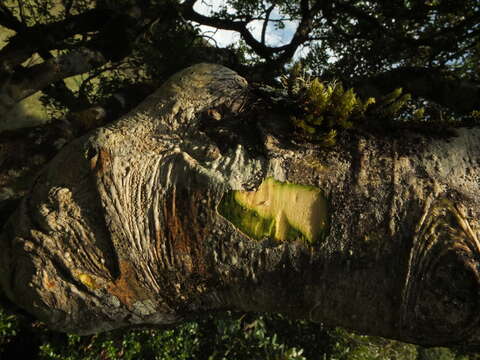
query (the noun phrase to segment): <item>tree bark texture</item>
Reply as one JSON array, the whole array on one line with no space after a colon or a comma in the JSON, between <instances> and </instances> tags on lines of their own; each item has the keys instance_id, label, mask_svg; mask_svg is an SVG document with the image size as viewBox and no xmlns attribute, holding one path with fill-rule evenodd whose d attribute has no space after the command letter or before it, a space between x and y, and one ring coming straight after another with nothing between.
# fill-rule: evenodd
<instances>
[{"instance_id":1,"label":"tree bark texture","mask_svg":"<svg viewBox=\"0 0 480 360\"><path fill-rule=\"evenodd\" d=\"M386 137L348 133L330 150L295 144L280 134L287 114L267 112L254 121L245 116L254 100L245 80L227 68L201 63L178 73L135 109L111 125L91 132L67 146L38 174L31 189L1 232L0 275L2 289L12 301L57 330L86 334L135 325L170 325L209 311L224 309L273 312L426 345L460 345L472 347L480 345L479 318L479 234L480 130L458 129L458 136L448 141L427 139L418 136Z\"/></svg>"}]
</instances>

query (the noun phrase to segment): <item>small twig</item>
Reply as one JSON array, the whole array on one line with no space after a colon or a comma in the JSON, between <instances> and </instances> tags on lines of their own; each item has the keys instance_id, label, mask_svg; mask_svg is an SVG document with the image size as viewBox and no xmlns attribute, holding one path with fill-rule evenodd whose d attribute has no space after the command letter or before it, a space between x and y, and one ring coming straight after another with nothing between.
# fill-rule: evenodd
<instances>
[{"instance_id":1,"label":"small twig","mask_svg":"<svg viewBox=\"0 0 480 360\"><path fill-rule=\"evenodd\" d=\"M65 9L66 18L67 16L68 18L71 14L71 10L73 3L73 1L71 0L63 0L62 2Z\"/></svg>"},{"instance_id":2,"label":"small twig","mask_svg":"<svg viewBox=\"0 0 480 360\"><path fill-rule=\"evenodd\" d=\"M26 24L26 21L24 13L23 2L22 0L17 0L17 4L18 4L20 18L23 23Z\"/></svg>"},{"instance_id":3,"label":"small twig","mask_svg":"<svg viewBox=\"0 0 480 360\"><path fill-rule=\"evenodd\" d=\"M79 95L79 98L83 99L87 99L86 90L86 85L92 80L106 71L114 70L118 68L118 64L110 66L106 67L103 67L99 69L82 81L78 91Z\"/></svg>"},{"instance_id":4,"label":"small twig","mask_svg":"<svg viewBox=\"0 0 480 360\"><path fill-rule=\"evenodd\" d=\"M214 37L218 31L218 29L214 31L207 31L202 33L202 37L205 38L209 39L209 40L213 41L216 48L220 48L219 47L218 43ZM207 35L208 33L212 33L212 35Z\"/></svg>"}]
</instances>

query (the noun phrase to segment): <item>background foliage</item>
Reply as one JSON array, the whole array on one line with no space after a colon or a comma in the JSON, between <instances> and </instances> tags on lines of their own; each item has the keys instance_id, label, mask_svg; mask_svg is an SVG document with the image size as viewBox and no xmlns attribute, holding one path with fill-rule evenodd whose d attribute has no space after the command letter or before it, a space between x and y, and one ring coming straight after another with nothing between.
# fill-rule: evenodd
<instances>
[{"instance_id":1,"label":"background foliage","mask_svg":"<svg viewBox=\"0 0 480 360\"><path fill-rule=\"evenodd\" d=\"M136 359L175 360L197 359L202 360L387 360L480 360L480 354L464 353L457 349L437 348L425 348L388 339L358 335L339 328L332 328L310 322L289 320L280 315L272 314L240 314L224 313L195 322L188 322L173 329L164 330L146 329L122 330L82 337L77 335L54 332L47 329L40 323L31 323L24 319L0 310L0 359L11 359L15 358L57 360L110 360L119 359L132 360Z\"/></svg>"}]
</instances>

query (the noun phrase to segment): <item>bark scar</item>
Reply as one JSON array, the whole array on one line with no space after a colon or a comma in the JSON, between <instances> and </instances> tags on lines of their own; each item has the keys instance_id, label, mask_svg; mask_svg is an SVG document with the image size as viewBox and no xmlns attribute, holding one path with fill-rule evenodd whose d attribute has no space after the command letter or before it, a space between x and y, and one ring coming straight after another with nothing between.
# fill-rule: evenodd
<instances>
[{"instance_id":1,"label":"bark scar","mask_svg":"<svg viewBox=\"0 0 480 360\"><path fill-rule=\"evenodd\" d=\"M115 296L125 305L131 308L135 302L145 300L148 298L148 294L146 294L146 290L141 287L134 267L130 262L123 260L119 260L120 276L113 282L107 286L107 290L110 294Z\"/></svg>"}]
</instances>

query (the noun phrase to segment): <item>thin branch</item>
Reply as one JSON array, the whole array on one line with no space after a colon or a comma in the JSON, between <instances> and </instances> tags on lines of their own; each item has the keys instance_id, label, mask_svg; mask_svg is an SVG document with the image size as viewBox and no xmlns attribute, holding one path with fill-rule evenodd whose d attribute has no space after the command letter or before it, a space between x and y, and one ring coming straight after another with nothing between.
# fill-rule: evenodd
<instances>
[{"instance_id":1,"label":"thin branch","mask_svg":"<svg viewBox=\"0 0 480 360\"><path fill-rule=\"evenodd\" d=\"M80 86L78 91L80 98L85 99L87 99L87 91L86 87L90 81L107 71L111 71L117 69L118 65L116 63L115 65L104 67L98 68L93 74L89 75L86 79L82 80L82 82Z\"/></svg>"},{"instance_id":2,"label":"thin branch","mask_svg":"<svg viewBox=\"0 0 480 360\"><path fill-rule=\"evenodd\" d=\"M207 31L202 33L202 37L207 39L213 42L215 48L219 48L218 42L217 41L214 36L215 36L218 30L214 30L216 31ZM209 35L207 34L211 33L214 35Z\"/></svg>"},{"instance_id":3,"label":"thin branch","mask_svg":"<svg viewBox=\"0 0 480 360\"><path fill-rule=\"evenodd\" d=\"M301 20L289 44L277 47L270 47L265 44L265 38L266 24L268 21L268 15L265 21L262 33L261 41L256 40L247 28L248 23L243 21L238 21L204 16L192 10L196 0L186 0L182 6L182 13L185 19L197 22L198 23L226 30L236 31L241 35L246 44L250 46L255 53L261 57L267 60L267 64L277 71L287 62L293 57L297 48L302 44L309 39L309 34L313 29L315 17L325 4L321 1L316 1L311 8L308 0L301 0L300 4Z\"/></svg>"},{"instance_id":4,"label":"thin branch","mask_svg":"<svg viewBox=\"0 0 480 360\"><path fill-rule=\"evenodd\" d=\"M19 11L20 18L24 25L25 24L27 23L26 20L24 12L23 1L21 0L17 0L18 7Z\"/></svg>"},{"instance_id":5,"label":"thin branch","mask_svg":"<svg viewBox=\"0 0 480 360\"><path fill-rule=\"evenodd\" d=\"M261 43L265 45L265 41L266 31L268 26L269 20L271 13L275 7L275 4L273 4L266 10L266 14L262 29L261 38Z\"/></svg>"},{"instance_id":6,"label":"thin branch","mask_svg":"<svg viewBox=\"0 0 480 360\"><path fill-rule=\"evenodd\" d=\"M314 19L317 14L323 9L324 5L322 1L316 1L312 7L309 6L309 0L301 0L300 5L301 19L299 24L294 34L290 43L282 47L282 53L275 61L275 66L279 67L282 66L292 58L295 52L300 45L308 41L310 32L313 30L314 24Z\"/></svg>"},{"instance_id":7,"label":"thin branch","mask_svg":"<svg viewBox=\"0 0 480 360\"><path fill-rule=\"evenodd\" d=\"M205 25L214 27L225 30L229 30L238 32L246 43L260 56L268 60L272 57L276 50L277 49L266 46L255 39L251 32L247 29L248 22L242 21L236 21L205 16L198 13L192 8L195 3L195 0L187 0L182 6L182 13L185 19L193 21Z\"/></svg>"}]
</instances>

